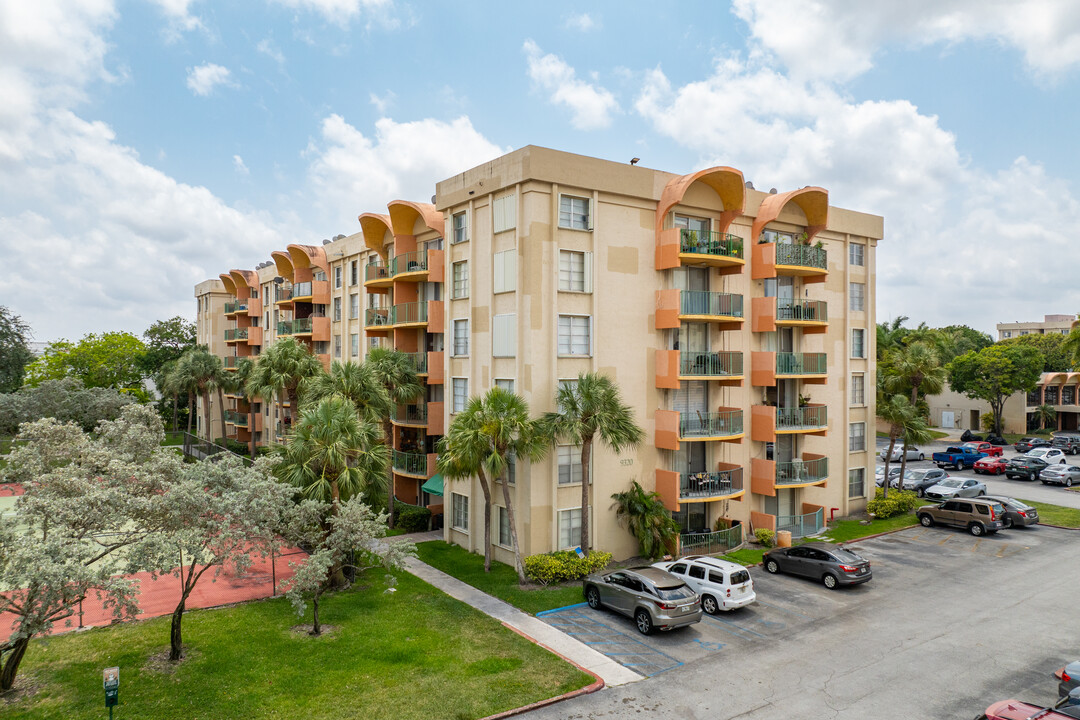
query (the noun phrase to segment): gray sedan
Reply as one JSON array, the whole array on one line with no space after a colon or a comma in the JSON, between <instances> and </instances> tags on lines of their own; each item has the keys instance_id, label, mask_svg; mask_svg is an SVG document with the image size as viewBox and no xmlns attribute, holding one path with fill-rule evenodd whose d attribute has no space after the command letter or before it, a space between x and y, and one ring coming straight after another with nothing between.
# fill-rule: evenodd
<instances>
[{"instance_id":1,"label":"gray sedan","mask_svg":"<svg viewBox=\"0 0 1080 720\"><path fill-rule=\"evenodd\" d=\"M987 489L985 483L973 479L957 478L950 477L926 490L925 497L936 500L947 499L957 497L976 497L986 495Z\"/></svg>"},{"instance_id":2,"label":"gray sedan","mask_svg":"<svg viewBox=\"0 0 1080 720\"><path fill-rule=\"evenodd\" d=\"M1039 520L1037 509L1015 499L1003 496L986 495L986 499L1000 502L1005 509L1004 527L1008 528L1016 526L1025 527L1038 524Z\"/></svg>"},{"instance_id":3,"label":"gray sedan","mask_svg":"<svg viewBox=\"0 0 1080 720\"><path fill-rule=\"evenodd\" d=\"M763 564L766 571L773 574L781 572L804 576L821 582L828 588L833 589L840 585L852 585L866 582L873 578L869 562L854 552L830 543L813 542L789 548L774 548L763 555Z\"/></svg>"},{"instance_id":4,"label":"gray sedan","mask_svg":"<svg viewBox=\"0 0 1080 720\"><path fill-rule=\"evenodd\" d=\"M583 582L584 595L590 607L594 609L606 607L634 619L637 629L646 636L656 630L670 630L699 622L703 616L699 596L680 579L673 575L657 568L645 566L589 575Z\"/></svg>"},{"instance_id":5,"label":"gray sedan","mask_svg":"<svg viewBox=\"0 0 1080 720\"><path fill-rule=\"evenodd\" d=\"M919 497L923 497L927 489L942 482L950 477L946 471L938 468L932 468L925 470L910 470L905 474L904 481L904 490L914 490ZM895 487L899 488L899 476L891 480L890 487Z\"/></svg>"},{"instance_id":6,"label":"gray sedan","mask_svg":"<svg viewBox=\"0 0 1080 720\"><path fill-rule=\"evenodd\" d=\"M1063 465L1059 464L1048 466L1041 471L1038 479L1045 484L1059 484L1069 487L1075 484L1080 484L1080 467L1069 465Z\"/></svg>"},{"instance_id":7,"label":"gray sedan","mask_svg":"<svg viewBox=\"0 0 1080 720\"><path fill-rule=\"evenodd\" d=\"M915 446L907 446L903 449L906 454L907 461L921 461L925 459L925 453ZM901 459L901 448L898 446L893 448L892 454L889 458L890 462L899 462ZM880 456L883 461L888 454L888 447L881 451Z\"/></svg>"}]
</instances>

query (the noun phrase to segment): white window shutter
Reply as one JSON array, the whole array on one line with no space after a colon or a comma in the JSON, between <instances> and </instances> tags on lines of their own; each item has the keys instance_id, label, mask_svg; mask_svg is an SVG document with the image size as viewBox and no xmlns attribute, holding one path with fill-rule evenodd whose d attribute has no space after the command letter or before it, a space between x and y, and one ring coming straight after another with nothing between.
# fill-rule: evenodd
<instances>
[{"instance_id":1,"label":"white window shutter","mask_svg":"<svg viewBox=\"0 0 1080 720\"><path fill-rule=\"evenodd\" d=\"M593 292L593 253L587 252L583 254L584 256L583 266L584 286L584 292L589 293Z\"/></svg>"},{"instance_id":2,"label":"white window shutter","mask_svg":"<svg viewBox=\"0 0 1080 720\"><path fill-rule=\"evenodd\" d=\"M507 291L516 291L516 248L503 252L504 268L504 286Z\"/></svg>"},{"instance_id":3,"label":"white window shutter","mask_svg":"<svg viewBox=\"0 0 1080 720\"><path fill-rule=\"evenodd\" d=\"M501 253L496 253L493 257L493 293L499 293L505 291L505 271L503 258Z\"/></svg>"}]
</instances>

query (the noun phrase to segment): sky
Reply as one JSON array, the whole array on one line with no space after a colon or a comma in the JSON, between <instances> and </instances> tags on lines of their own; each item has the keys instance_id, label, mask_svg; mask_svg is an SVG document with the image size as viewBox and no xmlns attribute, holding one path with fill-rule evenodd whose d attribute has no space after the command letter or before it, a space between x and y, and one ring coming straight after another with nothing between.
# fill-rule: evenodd
<instances>
[{"instance_id":1,"label":"sky","mask_svg":"<svg viewBox=\"0 0 1080 720\"><path fill-rule=\"evenodd\" d=\"M127 330L139 334L157 319L194 315L193 285L230 268L254 268L272 249L357 232L360 212L384 210L389 199L429 200L436 182L529 143L683 174L716 164L737 167L758 189L824 186L833 205L885 216L885 234L878 253L877 320L903 315L932 325L965 324L990 333L996 324L1080 311L1080 168L1075 129L1080 115L1080 3L1070 0L762 0L580 3L406 2L399 0L276 0L218 3L190 0L0 0L0 301L32 325L35 340L76 339L89 332Z\"/></svg>"}]
</instances>

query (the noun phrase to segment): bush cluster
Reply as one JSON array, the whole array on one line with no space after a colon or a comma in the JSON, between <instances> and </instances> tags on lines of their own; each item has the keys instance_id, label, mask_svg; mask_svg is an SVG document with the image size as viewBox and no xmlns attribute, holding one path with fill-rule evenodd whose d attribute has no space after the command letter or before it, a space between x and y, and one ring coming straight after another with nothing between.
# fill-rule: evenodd
<instances>
[{"instance_id":1,"label":"bush cluster","mask_svg":"<svg viewBox=\"0 0 1080 720\"><path fill-rule=\"evenodd\" d=\"M427 531L430 523L431 513L428 508L410 505L399 502L395 504L395 526L403 530L408 533Z\"/></svg>"},{"instance_id":2,"label":"bush cluster","mask_svg":"<svg viewBox=\"0 0 1080 720\"><path fill-rule=\"evenodd\" d=\"M217 438L214 442L218 445L225 448L235 454L245 456L248 454L249 447L248 443L240 442L230 438Z\"/></svg>"},{"instance_id":3,"label":"bush cluster","mask_svg":"<svg viewBox=\"0 0 1080 720\"><path fill-rule=\"evenodd\" d=\"M916 508L920 501L914 492L907 491L901 492L897 490L890 492L888 498L883 497L884 493L883 488L877 488L874 499L867 503L867 512L882 520L910 512Z\"/></svg>"},{"instance_id":4,"label":"bush cluster","mask_svg":"<svg viewBox=\"0 0 1080 720\"><path fill-rule=\"evenodd\" d=\"M754 530L755 538L759 544L765 547L772 547L775 536L775 532L773 530L766 528L758 528Z\"/></svg>"},{"instance_id":5,"label":"bush cluster","mask_svg":"<svg viewBox=\"0 0 1080 720\"><path fill-rule=\"evenodd\" d=\"M36 387L26 386L13 393L0 394L0 434L16 435L20 424L51 416L61 422L75 422L88 431L92 430L103 420L114 420L118 418L123 407L136 401L132 395L105 388L85 388L79 380L67 378L62 380L46 380Z\"/></svg>"},{"instance_id":6,"label":"bush cluster","mask_svg":"<svg viewBox=\"0 0 1080 720\"><path fill-rule=\"evenodd\" d=\"M572 551L561 551L550 553L527 556L524 560L525 574L532 580L543 585L584 578L588 574L601 570L606 567L613 557L611 553L594 551L589 556L582 558Z\"/></svg>"}]
</instances>

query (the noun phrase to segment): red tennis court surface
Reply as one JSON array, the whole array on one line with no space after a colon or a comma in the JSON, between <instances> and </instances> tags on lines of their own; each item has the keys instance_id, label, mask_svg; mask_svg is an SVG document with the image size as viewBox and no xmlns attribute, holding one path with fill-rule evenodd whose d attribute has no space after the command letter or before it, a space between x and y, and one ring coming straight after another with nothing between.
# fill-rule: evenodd
<instances>
[{"instance_id":1,"label":"red tennis court surface","mask_svg":"<svg viewBox=\"0 0 1080 720\"><path fill-rule=\"evenodd\" d=\"M20 484L16 483L6 483L4 484L0 484L0 497L15 497L23 495L25 491L24 487Z\"/></svg>"},{"instance_id":2,"label":"red tennis court surface","mask_svg":"<svg viewBox=\"0 0 1080 720\"><path fill-rule=\"evenodd\" d=\"M186 602L186 609L211 607L269 597L273 594L273 579L269 557L254 563L243 576L237 576L230 570L214 577L215 569L207 570ZM138 618L149 618L172 614L180 599L180 580L172 575L160 576L154 581L148 572L129 576L140 580L139 602L141 610ZM83 603L82 622L84 626L109 625L112 621L112 615L104 610L100 601L92 593ZM306 557L302 550L294 549L275 557L276 578L279 589L282 581L292 577L293 571L289 566L290 561L295 562ZM0 642L6 641L14 630L14 619L11 614L0 614ZM72 626L67 628L62 620L54 625L53 634L67 632L79 626L78 607L75 615L71 618Z\"/></svg>"}]
</instances>

